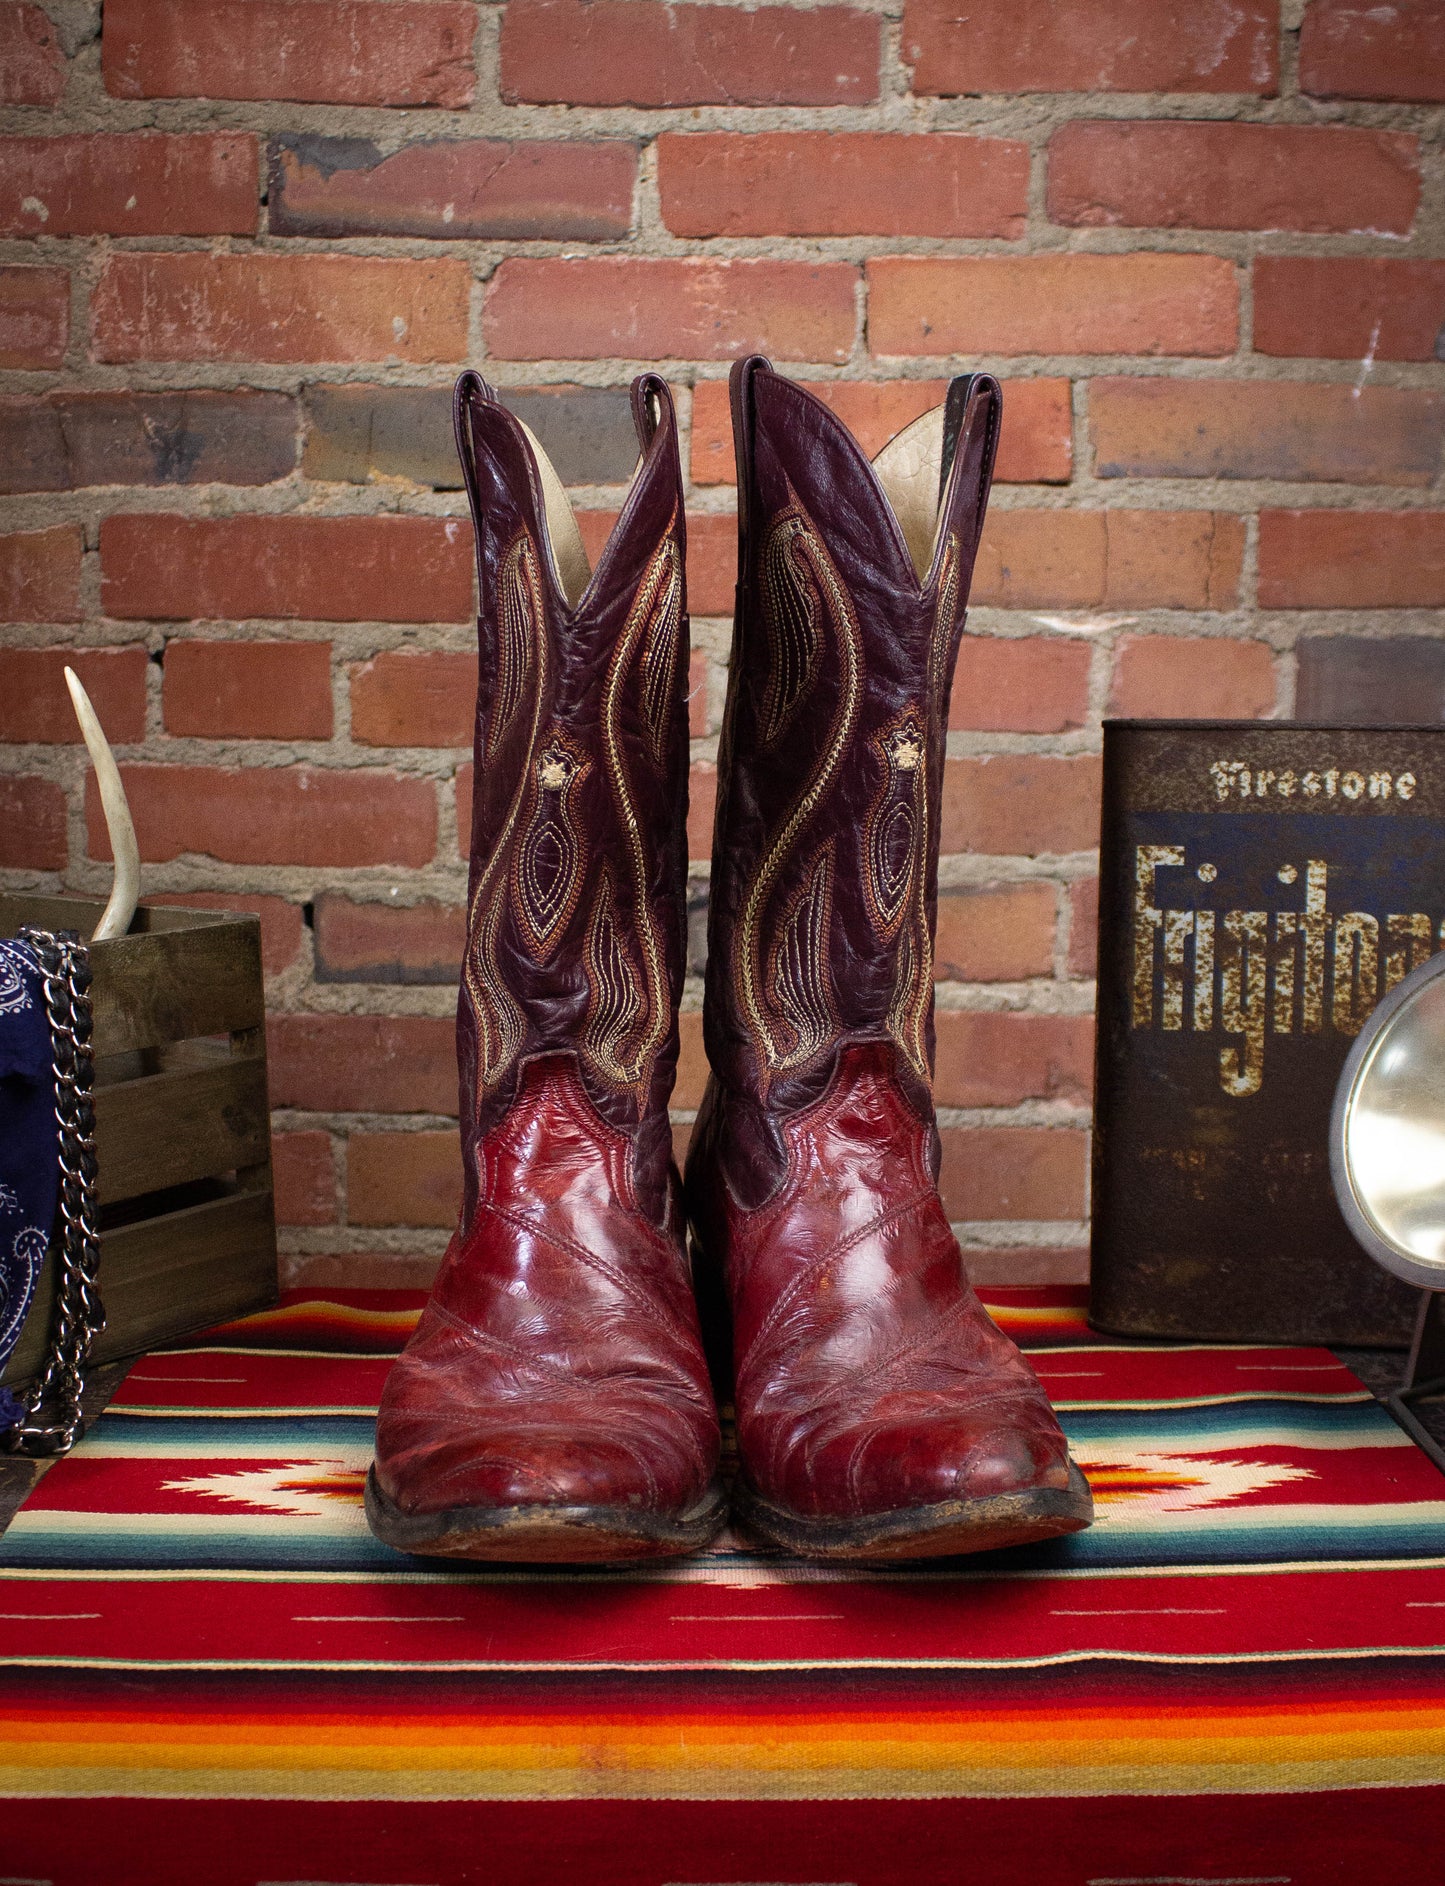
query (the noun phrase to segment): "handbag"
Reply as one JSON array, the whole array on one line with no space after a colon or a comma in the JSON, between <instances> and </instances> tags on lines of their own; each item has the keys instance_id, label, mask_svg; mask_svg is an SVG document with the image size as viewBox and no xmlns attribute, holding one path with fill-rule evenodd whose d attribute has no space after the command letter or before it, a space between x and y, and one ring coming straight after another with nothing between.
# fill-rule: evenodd
<instances>
[{"instance_id":1,"label":"handbag","mask_svg":"<svg viewBox=\"0 0 1445 1886\"><path fill-rule=\"evenodd\" d=\"M0 940L0 1372L10 1359L33 1307L45 1258L53 1245L58 1269L55 1305L46 1360L33 1382L18 1393L0 1386L0 1450L38 1456L64 1454L80 1438L85 1370L93 1343L106 1324L98 1284L99 1249L91 976L88 948L76 932L24 926L17 938Z\"/></svg>"}]
</instances>

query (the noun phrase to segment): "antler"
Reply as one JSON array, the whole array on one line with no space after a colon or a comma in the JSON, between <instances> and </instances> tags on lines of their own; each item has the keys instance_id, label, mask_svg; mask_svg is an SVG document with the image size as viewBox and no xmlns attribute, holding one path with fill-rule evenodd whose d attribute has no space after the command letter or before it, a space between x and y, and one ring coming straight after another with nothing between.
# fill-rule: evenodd
<instances>
[{"instance_id":1,"label":"antler","mask_svg":"<svg viewBox=\"0 0 1445 1886\"><path fill-rule=\"evenodd\" d=\"M126 935L139 898L139 853L130 810L115 759L86 690L73 670L68 666L63 670L76 715L97 779L115 864L113 888L91 941L99 941Z\"/></svg>"}]
</instances>

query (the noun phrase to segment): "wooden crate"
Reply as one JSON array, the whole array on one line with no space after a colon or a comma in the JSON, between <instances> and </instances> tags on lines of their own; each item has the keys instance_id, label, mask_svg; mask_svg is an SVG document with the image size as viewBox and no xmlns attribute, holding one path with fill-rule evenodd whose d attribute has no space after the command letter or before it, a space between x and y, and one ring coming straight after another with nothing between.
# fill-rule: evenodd
<instances>
[{"instance_id":1,"label":"wooden crate","mask_svg":"<svg viewBox=\"0 0 1445 1886\"><path fill-rule=\"evenodd\" d=\"M256 919L168 907L140 907L126 937L92 944L97 1161L102 1233L99 1277L108 1323L93 1352L94 1362L111 1361L275 1302L277 1270L259 923ZM90 935L103 905L91 900L0 892L0 936L13 936L26 923ZM53 1249L41 1277L36 1301L3 1380L13 1384L35 1376L48 1344L55 1290Z\"/></svg>"}]
</instances>

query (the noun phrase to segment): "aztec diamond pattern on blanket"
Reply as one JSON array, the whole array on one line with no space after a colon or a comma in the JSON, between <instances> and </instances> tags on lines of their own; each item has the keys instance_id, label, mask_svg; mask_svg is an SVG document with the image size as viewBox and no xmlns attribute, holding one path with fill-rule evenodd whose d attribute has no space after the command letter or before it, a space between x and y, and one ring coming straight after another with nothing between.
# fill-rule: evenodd
<instances>
[{"instance_id":1,"label":"aztec diamond pattern on blanket","mask_svg":"<svg viewBox=\"0 0 1445 1886\"><path fill-rule=\"evenodd\" d=\"M292 1294L279 1308L136 1364L85 1443L45 1476L0 1542L0 1872L62 1886L281 1881L397 1886L850 1881L860 1886L1107 1886L1173 1880L1353 1886L1427 1877L1445 1824L1445 1480L1325 1350L1125 1345L1089 1332L1078 1292L995 1291L995 1318L1029 1351L1094 1489L1099 1517L1090 1532L1037 1547L884 1572L805 1565L732 1535L696 1559L651 1570L473 1568L405 1557L371 1538L360 1505L378 1390L421 1304L392 1293Z\"/></svg>"}]
</instances>

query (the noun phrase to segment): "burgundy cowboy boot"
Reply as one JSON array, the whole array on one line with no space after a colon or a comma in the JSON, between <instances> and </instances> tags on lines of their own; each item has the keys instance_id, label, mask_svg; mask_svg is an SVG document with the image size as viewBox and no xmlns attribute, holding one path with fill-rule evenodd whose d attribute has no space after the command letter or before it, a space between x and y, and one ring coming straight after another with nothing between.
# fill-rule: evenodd
<instances>
[{"instance_id":1,"label":"burgundy cowboy boot","mask_svg":"<svg viewBox=\"0 0 1445 1886\"><path fill-rule=\"evenodd\" d=\"M458 1016L464 1191L460 1220L420 1324L385 1384L366 1503L371 1527L384 1542L412 1552L504 1560L621 1560L692 1551L712 1538L727 1510L716 1475L719 1435L693 1299L667 1109L674 1076L685 935L688 632L683 579L684 522L675 415L666 385L652 375L635 381L632 401L643 453L628 500L593 577L569 505L544 451L472 372L457 382L456 430L474 514L480 583L480 665L467 941Z\"/></svg>"},{"instance_id":2,"label":"burgundy cowboy boot","mask_svg":"<svg viewBox=\"0 0 1445 1886\"><path fill-rule=\"evenodd\" d=\"M741 540L737 623L720 760L706 992L706 1044L714 1073L689 1148L687 1190L710 1325L727 1295L741 1475L734 1502L753 1528L793 1551L826 1558L899 1559L975 1551L1070 1532L1090 1523L1092 1500L1035 1374L974 1296L936 1187L939 1147L932 1104L933 961L940 794L950 687L1000 422L1000 386L986 375L953 381L946 405L912 425L871 465L828 407L754 357L732 371Z\"/></svg>"}]
</instances>

